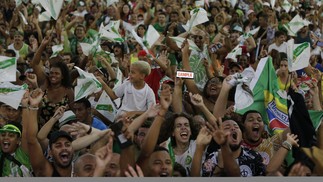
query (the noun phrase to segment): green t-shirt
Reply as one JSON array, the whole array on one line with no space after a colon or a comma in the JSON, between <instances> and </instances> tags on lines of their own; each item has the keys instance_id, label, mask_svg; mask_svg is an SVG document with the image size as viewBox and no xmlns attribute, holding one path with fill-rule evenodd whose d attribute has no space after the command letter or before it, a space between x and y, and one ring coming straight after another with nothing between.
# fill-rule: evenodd
<instances>
[{"instance_id":1,"label":"green t-shirt","mask_svg":"<svg viewBox=\"0 0 323 182\"><path fill-rule=\"evenodd\" d=\"M163 33L165 31L166 25L165 26L161 26L159 23L155 23L153 26L159 33Z\"/></svg>"},{"instance_id":2,"label":"green t-shirt","mask_svg":"<svg viewBox=\"0 0 323 182\"><path fill-rule=\"evenodd\" d=\"M19 166L6 158L4 162L4 164L2 174L3 177L24 177L23 173ZM30 171L32 171L32 167L30 162L29 157L27 153L23 151L21 147L18 147L15 152L13 156L13 157L23 165ZM0 150L0 155L1 157L2 153ZM29 173L30 175L30 172Z\"/></svg>"}]
</instances>

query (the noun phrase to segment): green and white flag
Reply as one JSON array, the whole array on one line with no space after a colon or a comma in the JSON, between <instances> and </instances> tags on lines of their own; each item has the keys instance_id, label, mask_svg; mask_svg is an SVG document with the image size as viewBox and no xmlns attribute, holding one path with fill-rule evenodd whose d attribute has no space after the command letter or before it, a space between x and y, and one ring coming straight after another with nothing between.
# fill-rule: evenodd
<instances>
[{"instance_id":1,"label":"green and white flag","mask_svg":"<svg viewBox=\"0 0 323 182\"><path fill-rule=\"evenodd\" d=\"M43 11L45 12L39 14L38 19L39 23L40 22L50 21L51 17L51 16L50 12L47 11Z\"/></svg>"},{"instance_id":2,"label":"green and white flag","mask_svg":"<svg viewBox=\"0 0 323 182\"><path fill-rule=\"evenodd\" d=\"M114 42L124 42L124 40L121 35L120 35L118 30L119 28L120 21L115 21L115 23L109 23L105 28L103 24L101 24L99 31L100 36L103 37L104 37Z\"/></svg>"},{"instance_id":3,"label":"green and white flag","mask_svg":"<svg viewBox=\"0 0 323 182\"><path fill-rule=\"evenodd\" d=\"M284 25L283 25L286 29L288 31L288 35L292 36L296 36L297 32L303 27L308 25L308 21L306 21L303 19L297 14L290 22Z\"/></svg>"},{"instance_id":4,"label":"green and white flag","mask_svg":"<svg viewBox=\"0 0 323 182\"><path fill-rule=\"evenodd\" d=\"M115 4L113 3L118 3L120 1L118 0L107 0L107 7L110 7L108 6Z\"/></svg>"},{"instance_id":5,"label":"green and white flag","mask_svg":"<svg viewBox=\"0 0 323 182\"><path fill-rule=\"evenodd\" d=\"M12 57L0 56L0 82L7 82L5 81L11 82L11 81L15 82L16 81L16 77L17 61L15 57Z\"/></svg>"},{"instance_id":6,"label":"green and white flag","mask_svg":"<svg viewBox=\"0 0 323 182\"><path fill-rule=\"evenodd\" d=\"M190 11L190 16L191 16L187 23L185 24L187 25L183 25L183 28L188 32L190 32L192 28L198 25L206 22L209 21L209 20L207 16L207 12L202 8L196 8Z\"/></svg>"},{"instance_id":7,"label":"green and white flag","mask_svg":"<svg viewBox=\"0 0 323 182\"><path fill-rule=\"evenodd\" d=\"M260 60L256 70L255 74L250 83L249 87L253 94L254 101L251 105L246 108L235 111L241 115L250 110L255 110L261 113L264 122L268 127L271 131L283 129L288 128L289 124L288 115L287 100L282 98L278 93L279 89L277 76L273 65L271 57L265 57Z\"/></svg>"},{"instance_id":8,"label":"green and white flag","mask_svg":"<svg viewBox=\"0 0 323 182\"><path fill-rule=\"evenodd\" d=\"M292 6L289 2L288 0L284 0L283 5L282 3L282 8L287 12L289 12Z\"/></svg>"},{"instance_id":9,"label":"green and white flag","mask_svg":"<svg viewBox=\"0 0 323 182\"><path fill-rule=\"evenodd\" d=\"M242 47L241 49L240 45L238 45L229 53L228 54L225 58L226 59L231 59L235 62L237 62L237 58L236 58L237 56L242 54Z\"/></svg>"},{"instance_id":10,"label":"green and white flag","mask_svg":"<svg viewBox=\"0 0 323 182\"><path fill-rule=\"evenodd\" d=\"M51 17L53 17L56 21L58 18L63 5L64 1L65 0L41 0L39 1L41 5L42 5L44 9L50 13Z\"/></svg>"},{"instance_id":11,"label":"green and white flag","mask_svg":"<svg viewBox=\"0 0 323 182\"><path fill-rule=\"evenodd\" d=\"M97 38L92 44L86 43L79 43L81 47L82 51L84 55L89 56L90 54L95 55L96 52L100 52L102 49L100 45L99 46L100 38Z\"/></svg>"},{"instance_id":12,"label":"green and white flag","mask_svg":"<svg viewBox=\"0 0 323 182\"><path fill-rule=\"evenodd\" d=\"M146 55L151 55L148 49L143 42L143 39L137 35L137 32L136 34L135 29L132 29L131 32L133 36L137 42L143 49L148 54Z\"/></svg>"},{"instance_id":13,"label":"green and white flag","mask_svg":"<svg viewBox=\"0 0 323 182\"><path fill-rule=\"evenodd\" d=\"M143 43L148 49L152 48L152 47L160 37L160 35L156 29L151 25L150 24L143 38Z\"/></svg>"},{"instance_id":14,"label":"green and white flag","mask_svg":"<svg viewBox=\"0 0 323 182\"><path fill-rule=\"evenodd\" d=\"M9 82L3 82L1 83L0 84L0 102L2 102L16 109L18 108L24 95L28 86L29 85L25 84L21 86L15 85Z\"/></svg>"},{"instance_id":15,"label":"green and white flag","mask_svg":"<svg viewBox=\"0 0 323 182\"><path fill-rule=\"evenodd\" d=\"M288 65L288 69L290 72L302 69L308 66L309 64L309 60L311 55L310 52L310 43L306 42L299 44L294 44L294 39L290 39L287 43L287 53Z\"/></svg>"},{"instance_id":16,"label":"green and white flag","mask_svg":"<svg viewBox=\"0 0 323 182\"><path fill-rule=\"evenodd\" d=\"M170 38L175 41L175 42L177 46L177 47L181 48L185 40L185 38L181 37L168 37ZM187 39L189 44L189 49L191 50L200 51L199 47L194 43L195 42L189 39Z\"/></svg>"},{"instance_id":17,"label":"green and white flag","mask_svg":"<svg viewBox=\"0 0 323 182\"><path fill-rule=\"evenodd\" d=\"M117 70L117 82L116 82L114 87L116 88L117 87L122 84L123 80L123 76L122 72L118 67Z\"/></svg>"},{"instance_id":18,"label":"green and white flag","mask_svg":"<svg viewBox=\"0 0 323 182\"><path fill-rule=\"evenodd\" d=\"M52 52L53 52L50 58L57 57L60 52L64 49L63 46L63 44L59 44L61 45L56 45L52 46Z\"/></svg>"},{"instance_id":19,"label":"green and white flag","mask_svg":"<svg viewBox=\"0 0 323 182\"><path fill-rule=\"evenodd\" d=\"M117 113L117 109L112 101L105 91L103 91L95 107L95 109L105 117L111 121L112 122L113 122Z\"/></svg>"},{"instance_id":20,"label":"green and white flag","mask_svg":"<svg viewBox=\"0 0 323 182\"><path fill-rule=\"evenodd\" d=\"M316 131L317 131L322 122L323 116L323 111L309 110L308 109L309 115L310 117L314 127Z\"/></svg>"},{"instance_id":21,"label":"green and white flag","mask_svg":"<svg viewBox=\"0 0 323 182\"><path fill-rule=\"evenodd\" d=\"M102 84L97 80L95 76L91 73L86 72L76 66L73 67L76 68L80 76L79 77L77 80L77 85L75 88L74 93L75 101L79 100L82 98L86 97L91 94L94 93L100 92L102 88Z\"/></svg>"}]
</instances>

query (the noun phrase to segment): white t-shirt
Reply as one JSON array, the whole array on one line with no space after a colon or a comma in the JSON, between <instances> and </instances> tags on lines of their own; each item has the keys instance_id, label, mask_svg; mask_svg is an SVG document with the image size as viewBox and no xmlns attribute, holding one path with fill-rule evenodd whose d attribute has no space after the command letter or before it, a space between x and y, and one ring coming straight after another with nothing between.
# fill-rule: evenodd
<instances>
[{"instance_id":1,"label":"white t-shirt","mask_svg":"<svg viewBox=\"0 0 323 182\"><path fill-rule=\"evenodd\" d=\"M137 90L129 80L127 79L119 86L114 89L114 91L117 97L122 98L122 104L118 111L117 116L123 113L123 112L134 111L146 111L150 105L155 104L156 104L155 96L153 91L145 82L145 85L143 89Z\"/></svg>"},{"instance_id":2,"label":"white t-shirt","mask_svg":"<svg viewBox=\"0 0 323 182\"><path fill-rule=\"evenodd\" d=\"M287 44L288 43L284 42L279 46L277 46L276 43L271 44L268 49L268 52L270 52L274 49L278 51L278 52L282 52L287 54Z\"/></svg>"}]
</instances>

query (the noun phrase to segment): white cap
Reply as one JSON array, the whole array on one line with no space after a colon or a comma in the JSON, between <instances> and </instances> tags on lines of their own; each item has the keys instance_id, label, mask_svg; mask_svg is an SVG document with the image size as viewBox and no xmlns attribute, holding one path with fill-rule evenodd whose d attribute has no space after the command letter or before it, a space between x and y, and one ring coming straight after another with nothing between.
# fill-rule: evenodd
<instances>
[{"instance_id":1,"label":"white cap","mask_svg":"<svg viewBox=\"0 0 323 182\"><path fill-rule=\"evenodd\" d=\"M75 120L77 119L75 114L70 110L66 111L65 111L63 115L59 120L59 127L63 126L65 124L70 121Z\"/></svg>"},{"instance_id":2,"label":"white cap","mask_svg":"<svg viewBox=\"0 0 323 182\"><path fill-rule=\"evenodd\" d=\"M251 13L254 13L254 11L250 9L251 10L247 10L249 11L246 13L247 18Z\"/></svg>"},{"instance_id":3,"label":"white cap","mask_svg":"<svg viewBox=\"0 0 323 182\"><path fill-rule=\"evenodd\" d=\"M263 5L263 6L267 6L270 7L270 4L268 2L264 2Z\"/></svg>"}]
</instances>

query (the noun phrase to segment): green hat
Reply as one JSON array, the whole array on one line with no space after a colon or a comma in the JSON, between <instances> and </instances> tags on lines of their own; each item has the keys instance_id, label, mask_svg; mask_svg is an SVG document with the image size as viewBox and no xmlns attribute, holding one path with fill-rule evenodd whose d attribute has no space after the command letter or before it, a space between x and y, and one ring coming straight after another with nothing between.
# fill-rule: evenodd
<instances>
[{"instance_id":1,"label":"green hat","mask_svg":"<svg viewBox=\"0 0 323 182\"><path fill-rule=\"evenodd\" d=\"M20 137L21 135L21 130L16 126L12 124L8 124L4 125L0 130L0 133L9 132L14 133L18 133Z\"/></svg>"}]
</instances>

